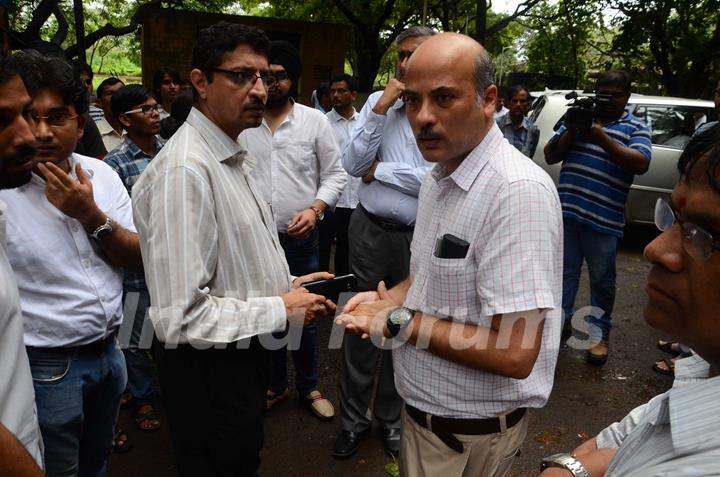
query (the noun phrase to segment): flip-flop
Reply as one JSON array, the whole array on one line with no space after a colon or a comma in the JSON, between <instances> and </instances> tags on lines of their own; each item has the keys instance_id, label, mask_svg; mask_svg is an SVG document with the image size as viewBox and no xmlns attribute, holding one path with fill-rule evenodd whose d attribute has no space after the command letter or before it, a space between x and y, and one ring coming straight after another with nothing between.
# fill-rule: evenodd
<instances>
[{"instance_id":1,"label":"flip-flop","mask_svg":"<svg viewBox=\"0 0 720 477\"><path fill-rule=\"evenodd\" d=\"M662 351L673 356L678 356L682 351L678 342L669 340L668 341L662 340L658 340L657 347Z\"/></svg>"},{"instance_id":2,"label":"flip-flop","mask_svg":"<svg viewBox=\"0 0 720 477\"><path fill-rule=\"evenodd\" d=\"M114 453L120 454L129 452L132 448L132 444L129 440L128 437L121 428L117 427L114 435L113 440L111 451Z\"/></svg>"},{"instance_id":3,"label":"flip-flop","mask_svg":"<svg viewBox=\"0 0 720 477\"><path fill-rule=\"evenodd\" d=\"M674 377L674 369L675 363L673 359L668 358L664 358L663 360L655 362L652 369L660 374L668 376ZM659 363L664 363L666 367L661 367Z\"/></svg>"},{"instance_id":4,"label":"flip-flop","mask_svg":"<svg viewBox=\"0 0 720 477\"><path fill-rule=\"evenodd\" d=\"M161 425L160 421L159 421L154 409L150 406L148 410L144 412L136 412L134 419L138 430L145 432L152 432L156 431L160 429ZM148 422L152 424L149 426L143 426L143 423L148 423Z\"/></svg>"}]
</instances>

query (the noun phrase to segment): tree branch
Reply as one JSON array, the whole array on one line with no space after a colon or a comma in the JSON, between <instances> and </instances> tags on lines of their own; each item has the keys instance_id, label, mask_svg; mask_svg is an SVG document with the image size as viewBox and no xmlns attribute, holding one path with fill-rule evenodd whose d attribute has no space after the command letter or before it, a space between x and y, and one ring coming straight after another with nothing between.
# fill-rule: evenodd
<instances>
[{"instance_id":1,"label":"tree branch","mask_svg":"<svg viewBox=\"0 0 720 477\"><path fill-rule=\"evenodd\" d=\"M57 31L53 37L51 42L60 46L66 38L69 30L68 22L64 13L60 7L59 3L55 3L52 12L56 18L58 23L58 27Z\"/></svg>"},{"instance_id":2,"label":"tree branch","mask_svg":"<svg viewBox=\"0 0 720 477\"><path fill-rule=\"evenodd\" d=\"M486 36L491 36L503 29L510 23L516 20L518 17L523 16L531 9L538 4L542 0L526 0L526 1L519 3L513 13L497 22L490 27L486 29Z\"/></svg>"}]
</instances>

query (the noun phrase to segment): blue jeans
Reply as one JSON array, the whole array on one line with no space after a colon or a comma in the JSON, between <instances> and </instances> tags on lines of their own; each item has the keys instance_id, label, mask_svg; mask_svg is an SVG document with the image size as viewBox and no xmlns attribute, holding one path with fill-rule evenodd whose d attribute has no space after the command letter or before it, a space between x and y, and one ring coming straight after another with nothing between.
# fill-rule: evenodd
<instances>
[{"instance_id":1,"label":"blue jeans","mask_svg":"<svg viewBox=\"0 0 720 477\"><path fill-rule=\"evenodd\" d=\"M150 402L153 395L153 389L154 367L149 352L152 346L153 330L151 322L146 314L150 304L149 292L145 289L125 288L123 296L123 302L125 310L128 314L124 319L118 338L127 363L128 385L132 398L132 403L135 408Z\"/></svg>"},{"instance_id":2,"label":"blue jeans","mask_svg":"<svg viewBox=\"0 0 720 477\"><path fill-rule=\"evenodd\" d=\"M313 323L303 328L299 348L291 351L296 371L296 388L300 396L304 396L317 388L318 375L316 354L317 338L317 326ZM317 226L308 239L302 240L295 239L285 235L281 235L281 243L292 275L299 276L305 275L319 270L319 234ZM285 346L273 352L273 363L270 390L277 394L284 392L288 385L287 366L287 347ZM285 336L287 332L273 334L277 339Z\"/></svg>"},{"instance_id":3,"label":"blue jeans","mask_svg":"<svg viewBox=\"0 0 720 477\"><path fill-rule=\"evenodd\" d=\"M572 219L564 218L564 236L563 285L562 306L565 320L570 320L574 313L575 300L579 286L579 282L583 259L587 264L589 273L591 300L591 305L603 311L597 315L589 317L591 339L595 342L599 339L608 340L612 324L612 314L615 298L616 272L616 259L619 242L619 237L601 233Z\"/></svg>"},{"instance_id":4,"label":"blue jeans","mask_svg":"<svg viewBox=\"0 0 720 477\"><path fill-rule=\"evenodd\" d=\"M34 386L40 428L45 447L46 476L51 477L104 477L106 473L106 460L111 447L115 422L118 414L120 401L127 379L124 356L113 339L104 349L88 351L84 350L69 351L28 348L28 354Z\"/></svg>"}]
</instances>

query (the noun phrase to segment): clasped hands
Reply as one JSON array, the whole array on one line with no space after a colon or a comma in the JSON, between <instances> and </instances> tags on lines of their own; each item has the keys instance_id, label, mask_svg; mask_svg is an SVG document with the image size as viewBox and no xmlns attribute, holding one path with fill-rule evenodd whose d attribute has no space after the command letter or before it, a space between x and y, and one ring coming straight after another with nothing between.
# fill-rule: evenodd
<instances>
[{"instance_id":1,"label":"clasped hands","mask_svg":"<svg viewBox=\"0 0 720 477\"><path fill-rule=\"evenodd\" d=\"M390 334L387 328L387 315L390 310L402 305L393 298L388 291L383 281L378 284L377 291L360 292L349 300L336 320L336 324L344 327L346 331L361 335L362 340L373 336L390 338Z\"/></svg>"}]
</instances>

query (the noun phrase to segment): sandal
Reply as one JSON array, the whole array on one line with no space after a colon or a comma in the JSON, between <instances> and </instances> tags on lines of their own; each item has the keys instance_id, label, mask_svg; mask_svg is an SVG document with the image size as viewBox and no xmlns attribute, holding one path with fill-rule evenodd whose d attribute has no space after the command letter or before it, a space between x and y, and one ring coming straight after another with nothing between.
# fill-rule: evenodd
<instances>
[{"instance_id":1,"label":"sandal","mask_svg":"<svg viewBox=\"0 0 720 477\"><path fill-rule=\"evenodd\" d=\"M146 432L153 432L159 430L161 426L161 424L152 405L146 403L138 407L134 417L137 428L141 431Z\"/></svg>"},{"instance_id":2,"label":"sandal","mask_svg":"<svg viewBox=\"0 0 720 477\"><path fill-rule=\"evenodd\" d=\"M680 343L675 341L670 341L658 340L657 347L662 351L673 356L677 356L681 354L682 350L681 351Z\"/></svg>"},{"instance_id":3,"label":"sandal","mask_svg":"<svg viewBox=\"0 0 720 477\"><path fill-rule=\"evenodd\" d=\"M288 389L286 388L281 394L277 394L270 390L267 391L266 396L266 410L270 410L275 405L285 401L289 398L290 394Z\"/></svg>"},{"instance_id":4,"label":"sandal","mask_svg":"<svg viewBox=\"0 0 720 477\"><path fill-rule=\"evenodd\" d=\"M127 435L123 431L122 429L118 427L114 435L112 444L110 452L120 454L129 452L132 448L132 444L129 440Z\"/></svg>"},{"instance_id":5,"label":"sandal","mask_svg":"<svg viewBox=\"0 0 720 477\"><path fill-rule=\"evenodd\" d=\"M675 359L666 358L662 360L655 362L652 369L657 372L664 375L674 377L674 373Z\"/></svg>"},{"instance_id":6,"label":"sandal","mask_svg":"<svg viewBox=\"0 0 720 477\"><path fill-rule=\"evenodd\" d=\"M128 391L124 391L121 397L120 404L120 408L123 409L128 409L131 405L132 400L132 396L130 392Z\"/></svg>"}]
</instances>

